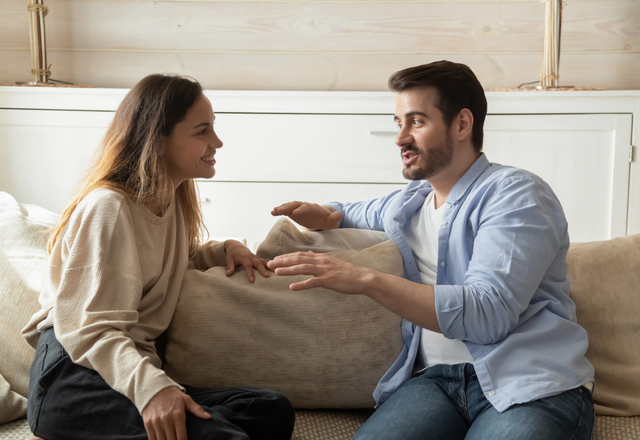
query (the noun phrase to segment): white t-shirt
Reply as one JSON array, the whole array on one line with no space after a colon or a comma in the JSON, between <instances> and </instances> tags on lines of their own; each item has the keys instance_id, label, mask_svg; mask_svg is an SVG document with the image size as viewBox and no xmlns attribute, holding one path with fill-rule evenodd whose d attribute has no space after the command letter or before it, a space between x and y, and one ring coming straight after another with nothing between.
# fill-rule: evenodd
<instances>
[{"instance_id":1,"label":"white t-shirt","mask_svg":"<svg viewBox=\"0 0 640 440\"><path fill-rule=\"evenodd\" d=\"M445 205L435 209L434 193L432 191L426 199L424 204L413 216L410 221L404 228L404 233L413 252L423 284L435 285L437 280L438 238L439 231L445 221L446 210ZM421 341L414 371L418 371L437 364L447 364L451 365L466 362L473 362L473 358L462 341L454 339L447 339L442 334L425 329L421 329Z\"/></svg>"}]
</instances>

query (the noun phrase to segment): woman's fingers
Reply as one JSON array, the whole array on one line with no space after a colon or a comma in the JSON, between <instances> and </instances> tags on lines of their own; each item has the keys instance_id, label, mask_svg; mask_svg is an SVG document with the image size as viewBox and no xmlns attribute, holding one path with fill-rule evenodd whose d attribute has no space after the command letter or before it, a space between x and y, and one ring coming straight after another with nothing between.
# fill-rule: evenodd
<instances>
[{"instance_id":1,"label":"woman's fingers","mask_svg":"<svg viewBox=\"0 0 640 440\"><path fill-rule=\"evenodd\" d=\"M265 277L270 277L268 269L265 265L268 260L259 258L245 246L238 242L232 242L230 241L226 250L226 265L227 269L226 273L228 277L235 272L236 267L242 266L245 270L248 279L251 282L255 282L254 269L257 269L260 274Z\"/></svg>"},{"instance_id":2,"label":"woman's fingers","mask_svg":"<svg viewBox=\"0 0 640 440\"><path fill-rule=\"evenodd\" d=\"M187 410L198 417L204 419L208 419L212 416L207 412L189 396L185 395L184 403Z\"/></svg>"}]
</instances>

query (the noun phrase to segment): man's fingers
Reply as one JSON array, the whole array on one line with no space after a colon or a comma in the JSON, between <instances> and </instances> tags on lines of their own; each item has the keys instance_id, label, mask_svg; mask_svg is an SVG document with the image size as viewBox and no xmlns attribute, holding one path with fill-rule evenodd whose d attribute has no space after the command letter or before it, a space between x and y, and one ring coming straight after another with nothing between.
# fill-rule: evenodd
<instances>
[{"instance_id":1,"label":"man's fingers","mask_svg":"<svg viewBox=\"0 0 640 440\"><path fill-rule=\"evenodd\" d=\"M268 266L272 268L295 265L303 263L311 263L316 261L318 257L324 256L324 254L317 254L311 251L304 252L300 251L301 252L296 252L277 256L272 260L268 261Z\"/></svg>"},{"instance_id":2,"label":"man's fingers","mask_svg":"<svg viewBox=\"0 0 640 440\"><path fill-rule=\"evenodd\" d=\"M295 210L304 203L299 201L295 201L293 202L288 202L281 205L277 207L272 210L271 214L276 216L281 215L289 216Z\"/></svg>"},{"instance_id":3,"label":"man's fingers","mask_svg":"<svg viewBox=\"0 0 640 440\"><path fill-rule=\"evenodd\" d=\"M342 213L338 211L333 211L328 217L329 222L332 226L335 225L339 224L342 218Z\"/></svg>"},{"instance_id":4,"label":"man's fingers","mask_svg":"<svg viewBox=\"0 0 640 440\"><path fill-rule=\"evenodd\" d=\"M323 279L314 277L306 280L290 284L289 286L290 290L294 291L298 291L305 290L318 287L324 287L322 283Z\"/></svg>"},{"instance_id":5,"label":"man's fingers","mask_svg":"<svg viewBox=\"0 0 640 440\"><path fill-rule=\"evenodd\" d=\"M285 267L280 267L275 270L276 275L281 276L303 275L318 276L322 274L323 270L316 265L312 264L299 264Z\"/></svg>"}]
</instances>

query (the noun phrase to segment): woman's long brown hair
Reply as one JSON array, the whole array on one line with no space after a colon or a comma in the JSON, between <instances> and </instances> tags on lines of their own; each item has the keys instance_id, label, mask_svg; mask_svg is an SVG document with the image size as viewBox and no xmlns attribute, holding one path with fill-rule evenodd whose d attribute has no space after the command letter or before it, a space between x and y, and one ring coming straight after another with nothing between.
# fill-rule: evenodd
<instances>
[{"instance_id":1,"label":"woman's long brown hair","mask_svg":"<svg viewBox=\"0 0 640 440\"><path fill-rule=\"evenodd\" d=\"M204 225L193 179L186 180L175 190L167 172L164 159L160 152L163 141L171 132L175 125L185 117L188 111L202 93L202 86L191 78L174 75L153 74L144 78L132 88L122 101L96 153L94 162L79 185L75 194L65 208L57 225L52 228L48 246L50 252L81 200L96 188L109 188L123 193L139 204L167 207L175 194L186 223L190 253L194 253L201 242Z\"/></svg>"}]
</instances>

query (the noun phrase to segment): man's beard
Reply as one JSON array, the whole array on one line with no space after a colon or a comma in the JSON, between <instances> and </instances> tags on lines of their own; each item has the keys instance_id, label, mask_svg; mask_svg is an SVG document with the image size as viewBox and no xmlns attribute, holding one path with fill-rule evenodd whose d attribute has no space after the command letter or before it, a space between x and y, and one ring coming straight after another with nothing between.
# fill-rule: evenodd
<instances>
[{"instance_id":1,"label":"man's beard","mask_svg":"<svg viewBox=\"0 0 640 440\"><path fill-rule=\"evenodd\" d=\"M420 160L424 165L420 168L413 168L405 167L402 171L404 178L410 180L428 180L447 167L451 164L453 153L453 144L449 134L447 132L447 136L444 142L435 147L430 148L425 151L420 150L413 144L403 148L401 154L407 151L412 151L419 155Z\"/></svg>"}]
</instances>

